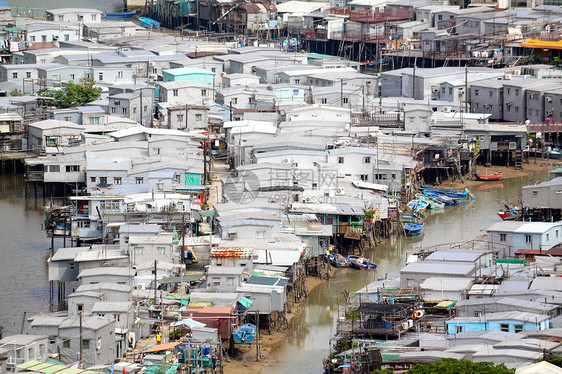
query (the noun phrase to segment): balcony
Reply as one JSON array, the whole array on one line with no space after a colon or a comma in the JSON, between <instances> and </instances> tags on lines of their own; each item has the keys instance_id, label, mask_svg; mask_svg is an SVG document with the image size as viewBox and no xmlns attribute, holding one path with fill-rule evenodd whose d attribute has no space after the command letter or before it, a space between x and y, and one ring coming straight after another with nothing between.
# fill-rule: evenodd
<instances>
[{"instance_id":1,"label":"balcony","mask_svg":"<svg viewBox=\"0 0 562 374\"><path fill-rule=\"evenodd\" d=\"M406 10L407 11L382 11L374 12L371 10L366 9L364 10L356 10L351 12L350 17L351 21L367 23L372 23L389 21L406 20L410 19L410 12Z\"/></svg>"}]
</instances>

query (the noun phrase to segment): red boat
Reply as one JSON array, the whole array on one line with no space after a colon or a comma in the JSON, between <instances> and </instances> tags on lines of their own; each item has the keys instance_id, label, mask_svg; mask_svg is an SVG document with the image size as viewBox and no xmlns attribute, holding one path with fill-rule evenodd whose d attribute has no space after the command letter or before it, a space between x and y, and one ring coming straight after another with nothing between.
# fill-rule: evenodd
<instances>
[{"instance_id":1,"label":"red boat","mask_svg":"<svg viewBox=\"0 0 562 374\"><path fill-rule=\"evenodd\" d=\"M521 210L516 210L518 209L506 207L506 209L501 211L497 212L497 214L502 220L507 221L516 220L520 218L522 213Z\"/></svg>"},{"instance_id":2,"label":"red boat","mask_svg":"<svg viewBox=\"0 0 562 374\"><path fill-rule=\"evenodd\" d=\"M502 179L502 178L504 174L503 172L496 172L493 174L488 175L486 174L480 174L476 173L475 176L477 180L484 181L494 181Z\"/></svg>"}]
</instances>

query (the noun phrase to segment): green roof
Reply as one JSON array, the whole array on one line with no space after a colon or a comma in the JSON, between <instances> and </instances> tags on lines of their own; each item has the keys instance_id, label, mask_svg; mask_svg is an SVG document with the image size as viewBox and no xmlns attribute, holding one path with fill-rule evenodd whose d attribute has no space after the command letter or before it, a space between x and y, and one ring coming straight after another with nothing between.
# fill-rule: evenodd
<instances>
[{"instance_id":1,"label":"green roof","mask_svg":"<svg viewBox=\"0 0 562 374\"><path fill-rule=\"evenodd\" d=\"M336 56L332 55L315 53L308 53L307 55L309 59L323 60L324 59L343 59L343 57Z\"/></svg>"},{"instance_id":2,"label":"green roof","mask_svg":"<svg viewBox=\"0 0 562 374\"><path fill-rule=\"evenodd\" d=\"M243 297L237 302L239 303L246 308L249 308L252 304L253 306L253 301L245 297Z\"/></svg>"},{"instance_id":3,"label":"green roof","mask_svg":"<svg viewBox=\"0 0 562 374\"><path fill-rule=\"evenodd\" d=\"M278 277L274 277L262 276L252 275L248 281L246 282L249 284L261 285L278 286L283 286L287 285L289 281L288 278Z\"/></svg>"},{"instance_id":4,"label":"green roof","mask_svg":"<svg viewBox=\"0 0 562 374\"><path fill-rule=\"evenodd\" d=\"M498 258L497 260L496 258L496 263L511 264L527 264L529 263L525 260L515 259L502 259Z\"/></svg>"},{"instance_id":5,"label":"green roof","mask_svg":"<svg viewBox=\"0 0 562 374\"><path fill-rule=\"evenodd\" d=\"M457 301L450 300L446 300L437 304L436 307L449 309L453 307L456 303Z\"/></svg>"},{"instance_id":6,"label":"green roof","mask_svg":"<svg viewBox=\"0 0 562 374\"><path fill-rule=\"evenodd\" d=\"M179 277L179 276L164 278L160 283L168 284L170 283L191 282L196 282L200 280L203 277L204 273L197 273L195 274L190 274Z\"/></svg>"},{"instance_id":7,"label":"green roof","mask_svg":"<svg viewBox=\"0 0 562 374\"><path fill-rule=\"evenodd\" d=\"M23 29L16 27L8 27L10 28L5 28L6 31L23 31Z\"/></svg>"}]
</instances>

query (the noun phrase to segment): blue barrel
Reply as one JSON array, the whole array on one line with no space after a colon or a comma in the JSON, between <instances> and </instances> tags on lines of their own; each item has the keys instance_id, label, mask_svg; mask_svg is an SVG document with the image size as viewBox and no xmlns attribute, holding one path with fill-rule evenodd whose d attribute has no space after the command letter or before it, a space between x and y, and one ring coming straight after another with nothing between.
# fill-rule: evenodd
<instances>
[{"instance_id":1,"label":"blue barrel","mask_svg":"<svg viewBox=\"0 0 562 374\"><path fill-rule=\"evenodd\" d=\"M389 322L385 322L384 324L384 328L390 329L391 327L391 323Z\"/></svg>"}]
</instances>

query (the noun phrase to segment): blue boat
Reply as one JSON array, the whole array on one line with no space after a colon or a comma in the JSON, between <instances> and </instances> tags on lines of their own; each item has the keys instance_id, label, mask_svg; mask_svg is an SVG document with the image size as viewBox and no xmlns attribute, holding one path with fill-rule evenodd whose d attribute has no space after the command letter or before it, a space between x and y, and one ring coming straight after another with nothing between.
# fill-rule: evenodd
<instances>
[{"instance_id":1,"label":"blue boat","mask_svg":"<svg viewBox=\"0 0 562 374\"><path fill-rule=\"evenodd\" d=\"M422 213L428 208L429 204L427 201L421 200L411 200L407 205L405 210Z\"/></svg>"},{"instance_id":2,"label":"blue boat","mask_svg":"<svg viewBox=\"0 0 562 374\"><path fill-rule=\"evenodd\" d=\"M423 231L424 223L406 223L404 226L404 231L405 229L406 236L413 236L420 235Z\"/></svg>"},{"instance_id":3,"label":"blue boat","mask_svg":"<svg viewBox=\"0 0 562 374\"><path fill-rule=\"evenodd\" d=\"M548 158L562 158L562 152L559 150L555 150L557 149L551 150L550 149L546 151L546 154Z\"/></svg>"},{"instance_id":4,"label":"blue boat","mask_svg":"<svg viewBox=\"0 0 562 374\"><path fill-rule=\"evenodd\" d=\"M133 17L136 13L136 11L129 11L131 12L115 13L107 13L103 16L106 18L129 18Z\"/></svg>"},{"instance_id":5,"label":"blue boat","mask_svg":"<svg viewBox=\"0 0 562 374\"><path fill-rule=\"evenodd\" d=\"M251 343L255 340L256 330L256 326L252 324L247 323L239 326L234 330L233 335L234 342L238 344L247 344Z\"/></svg>"},{"instance_id":6,"label":"blue boat","mask_svg":"<svg viewBox=\"0 0 562 374\"><path fill-rule=\"evenodd\" d=\"M142 26L150 29L157 28L159 28L161 23L153 19L145 17L139 17L139 20Z\"/></svg>"},{"instance_id":7,"label":"blue boat","mask_svg":"<svg viewBox=\"0 0 562 374\"><path fill-rule=\"evenodd\" d=\"M343 256L339 254L330 254L329 257L330 264L335 267L349 267L350 265L348 260Z\"/></svg>"},{"instance_id":8,"label":"blue boat","mask_svg":"<svg viewBox=\"0 0 562 374\"><path fill-rule=\"evenodd\" d=\"M354 268L361 270L367 270L374 269L378 266L377 265L368 259L364 257L355 255L349 255L347 258L349 262L351 267Z\"/></svg>"},{"instance_id":9,"label":"blue boat","mask_svg":"<svg viewBox=\"0 0 562 374\"><path fill-rule=\"evenodd\" d=\"M469 198L473 198L473 196L467 188L466 187L464 191L456 190L451 190L425 186L421 186L419 189L425 194L427 193L425 192L433 192L453 198L464 200L465 200Z\"/></svg>"},{"instance_id":10,"label":"blue boat","mask_svg":"<svg viewBox=\"0 0 562 374\"><path fill-rule=\"evenodd\" d=\"M431 191L427 190L425 192L424 190L424 195L428 196L434 199L443 203L448 206L453 205L458 205L459 203L457 199L456 198L452 198L448 196Z\"/></svg>"}]
</instances>

